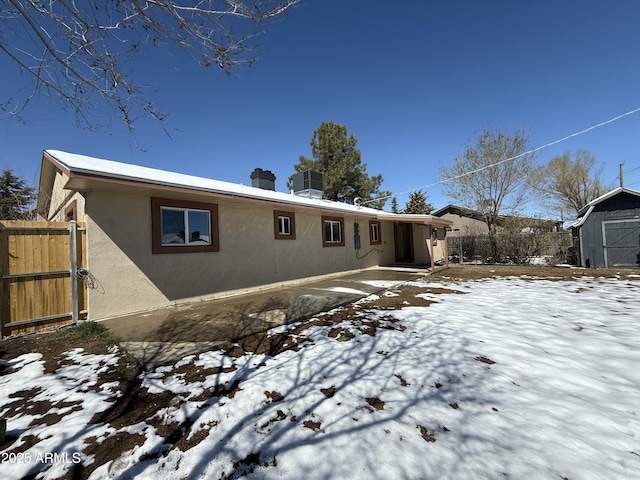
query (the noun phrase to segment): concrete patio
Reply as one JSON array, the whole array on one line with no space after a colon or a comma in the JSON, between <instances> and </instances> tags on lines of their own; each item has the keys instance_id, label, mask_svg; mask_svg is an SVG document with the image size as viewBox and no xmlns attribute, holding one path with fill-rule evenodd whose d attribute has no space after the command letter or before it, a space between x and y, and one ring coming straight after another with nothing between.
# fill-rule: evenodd
<instances>
[{"instance_id":1,"label":"concrete patio","mask_svg":"<svg viewBox=\"0 0 640 480\"><path fill-rule=\"evenodd\" d=\"M301 320L342 305L356 301L371 294L426 276L431 272L422 266L408 267L382 267L314 280L301 280L289 283L284 287L252 292L239 295L115 318L103 322L121 341L121 345L141 362L147 370L152 370L158 366L172 364L187 355L199 353L233 343L242 338L257 332L263 332L273 327Z\"/></svg>"}]
</instances>

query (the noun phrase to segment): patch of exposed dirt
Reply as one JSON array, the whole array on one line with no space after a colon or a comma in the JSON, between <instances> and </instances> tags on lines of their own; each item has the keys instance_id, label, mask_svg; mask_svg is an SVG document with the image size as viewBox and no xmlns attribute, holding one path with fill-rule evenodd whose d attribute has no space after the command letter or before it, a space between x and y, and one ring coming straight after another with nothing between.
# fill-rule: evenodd
<instances>
[{"instance_id":1,"label":"patch of exposed dirt","mask_svg":"<svg viewBox=\"0 0 640 480\"><path fill-rule=\"evenodd\" d=\"M180 367L172 369L172 374L176 376L181 376L182 380L187 384L204 381L208 377L215 376L219 377L221 374L230 373L237 370L237 367L233 366L225 367L218 367L204 368L196 365L191 362L181 365Z\"/></svg>"},{"instance_id":2,"label":"patch of exposed dirt","mask_svg":"<svg viewBox=\"0 0 640 480\"><path fill-rule=\"evenodd\" d=\"M568 280L585 277L606 278L622 278L631 280L640 281L638 277L640 270L636 269L606 269L602 268L594 269L543 266L529 265L496 265L450 264L450 268L437 271L429 276L429 280L454 281L477 280L486 278L505 277L519 277L523 276L543 278L547 280Z\"/></svg>"},{"instance_id":3,"label":"patch of exposed dirt","mask_svg":"<svg viewBox=\"0 0 640 480\"><path fill-rule=\"evenodd\" d=\"M434 433L429 433L428 429L424 426L418 425L417 428L418 428L423 439L428 442L435 442L436 440Z\"/></svg>"},{"instance_id":4,"label":"patch of exposed dirt","mask_svg":"<svg viewBox=\"0 0 640 480\"><path fill-rule=\"evenodd\" d=\"M277 410L276 415L276 416L272 418L268 421L260 426L260 429L264 429L277 422L286 419L286 414L281 410Z\"/></svg>"},{"instance_id":5,"label":"patch of exposed dirt","mask_svg":"<svg viewBox=\"0 0 640 480\"><path fill-rule=\"evenodd\" d=\"M377 299L370 300L365 302L361 302L362 305L370 309L381 310L393 310L409 306L427 306L437 302L416 295L427 293L425 289L413 286L405 285L398 289L394 289L390 291L391 295L382 295Z\"/></svg>"},{"instance_id":6,"label":"patch of exposed dirt","mask_svg":"<svg viewBox=\"0 0 640 480\"><path fill-rule=\"evenodd\" d=\"M241 339L236 343L227 347L225 353L231 357L240 357L249 352L274 356L288 350L299 351L301 345L298 343L308 341L305 339L299 339L289 333L281 333L270 335L266 332L260 332L248 336Z\"/></svg>"},{"instance_id":7,"label":"patch of exposed dirt","mask_svg":"<svg viewBox=\"0 0 640 480\"><path fill-rule=\"evenodd\" d=\"M331 398L335 395L336 391L336 387L334 386L333 386L326 388L322 388L321 391L327 398Z\"/></svg>"},{"instance_id":8,"label":"patch of exposed dirt","mask_svg":"<svg viewBox=\"0 0 640 480\"><path fill-rule=\"evenodd\" d=\"M303 422L303 426L310 429L314 431L316 431L320 430L321 426L321 422L317 422L312 420L306 420Z\"/></svg>"},{"instance_id":9,"label":"patch of exposed dirt","mask_svg":"<svg viewBox=\"0 0 640 480\"><path fill-rule=\"evenodd\" d=\"M496 362L484 356L478 356L474 358L474 360L490 365L492 365L496 363Z\"/></svg>"},{"instance_id":10,"label":"patch of exposed dirt","mask_svg":"<svg viewBox=\"0 0 640 480\"><path fill-rule=\"evenodd\" d=\"M270 400L270 403L273 403L278 402L284 400L284 396L279 392L275 391L265 391L264 393L266 397Z\"/></svg>"},{"instance_id":11,"label":"patch of exposed dirt","mask_svg":"<svg viewBox=\"0 0 640 480\"><path fill-rule=\"evenodd\" d=\"M241 478L254 471L255 467L260 466L264 467L277 466L277 460L275 457L270 459L262 459L261 452L250 454L242 460L233 463L233 467L234 469L230 476L223 475L220 480L233 480Z\"/></svg>"},{"instance_id":12,"label":"patch of exposed dirt","mask_svg":"<svg viewBox=\"0 0 640 480\"><path fill-rule=\"evenodd\" d=\"M383 410L384 408L385 402L376 397L367 397L365 400L370 406L377 410Z\"/></svg>"}]
</instances>

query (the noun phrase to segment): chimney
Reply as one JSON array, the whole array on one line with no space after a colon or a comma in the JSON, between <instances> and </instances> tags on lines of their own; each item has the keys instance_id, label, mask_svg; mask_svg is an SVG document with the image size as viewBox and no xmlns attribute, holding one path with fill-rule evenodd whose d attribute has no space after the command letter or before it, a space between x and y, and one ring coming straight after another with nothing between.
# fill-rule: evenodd
<instances>
[{"instance_id":1,"label":"chimney","mask_svg":"<svg viewBox=\"0 0 640 480\"><path fill-rule=\"evenodd\" d=\"M257 168L251 173L250 177L252 181L252 187L275 191L275 181L276 177L271 171L267 170L262 170L261 168Z\"/></svg>"}]
</instances>

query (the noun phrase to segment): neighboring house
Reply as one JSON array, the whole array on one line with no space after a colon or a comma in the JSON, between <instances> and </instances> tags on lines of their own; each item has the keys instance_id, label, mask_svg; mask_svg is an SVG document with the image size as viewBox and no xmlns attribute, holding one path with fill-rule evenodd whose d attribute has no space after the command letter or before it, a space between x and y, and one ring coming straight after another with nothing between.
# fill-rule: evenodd
<instances>
[{"instance_id":1,"label":"neighboring house","mask_svg":"<svg viewBox=\"0 0 640 480\"><path fill-rule=\"evenodd\" d=\"M450 204L442 208L433 211L431 215L451 221L452 225L448 233L448 237L456 237L460 236L467 237L483 235L488 235L489 231L484 216L481 212ZM560 221L541 219L537 218L505 215L498 217L497 224L498 230L507 226L511 227L516 226L524 233L530 233L542 231L549 232L558 232L562 230L562 222Z\"/></svg>"},{"instance_id":2,"label":"neighboring house","mask_svg":"<svg viewBox=\"0 0 640 480\"><path fill-rule=\"evenodd\" d=\"M448 220L453 223L448 234L449 237L485 235L489 233L488 227L482 213L462 207L451 204L430 213L434 216Z\"/></svg>"},{"instance_id":3,"label":"neighboring house","mask_svg":"<svg viewBox=\"0 0 640 480\"><path fill-rule=\"evenodd\" d=\"M87 266L94 288L88 291L89 319L99 320L176 304L239 293L252 289L278 285L290 280L392 264L425 264L433 268L436 263L447 259L446 230L452 222L429 215L393 214L370 208L274 191L274 175L257 168L251 175L253 187L50 150L43 152L37 209L39 217L45 220L75 220L86 223Z\"/></svg>"},{"instance_id":4,"label":"neighboring house","mask_svg":"<svg viewBox=\"0 0 640 480\"><path fill-rule=\"evenodd\" d=\"M578 212L578 218L571 226L579 239L580 251L579 262L582 267L640 267L640 192L623 187L619 187L591 201Z\"/></svg>"}]
</instances>

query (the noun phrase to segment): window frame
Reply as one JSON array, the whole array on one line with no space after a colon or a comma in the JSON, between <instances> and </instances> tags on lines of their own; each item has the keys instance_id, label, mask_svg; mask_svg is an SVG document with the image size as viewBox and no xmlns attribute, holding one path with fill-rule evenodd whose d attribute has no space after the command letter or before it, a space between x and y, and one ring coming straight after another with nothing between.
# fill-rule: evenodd
<instances>
[{"instance_id":1,"label":"window frame","mask_svg":"<svg viewBox=\"0 0 640 480\"><path fill-rule=\"evenodd\" d=\"M64 210L64 221L73 221L71 220L77 221L77 200L74 199L74 200L67 205Z\"/></svg>"},{"instance_id":2,"label":"window frame","mask_svg":"<svg viewBox=\"0 0 640 480\"><path fill-rule=\"evenodd\" d=\"M381 234L381 222L377 220L369 220L369 243L372 245L379 245L382 243ZM374 239L373 230L374 232L374 226L377 233L377 239Z\"/></svg>"},{"instance_id":3,"label":"window frame","mask_svg":"<svg viewBox=\"0 0 640 480\"><path fill-rule=\"evenodd\" d=\"M292 240L296 239L295 220L295 213L293 212L277 210L273 210L274 222L274 238L280 240ZM280 218L289 218L290 233L288 234L280 232Z\"/></svg>"},{"instance_id":4,"label":"window frame","mask_svg":"<svg viewBox=\"0 0 640 480\"><path fill-rule=\"evenodd\" d=\"M219 235L218 204L153 197L151 198L152 220L152 254L188 253L215 252L219 252ZM162 207L173 209L187 211L192 210L205 211L209 212L210 245L198 245L183 244L179 245L162 245Z\"/></svg>"},{"instance_id":5,"label":"window frame","mask_svg":"<svg viewBox=\"0 0 640 480\"><path fill-rule=\"evenodd\" d=\"M322 235L323 247L334 247L345 246L344 217L322 216ZM327 240L326 235L326 222L339 223L340 233L340 240L338 241Z\"/></svg>"}]
</instances>

